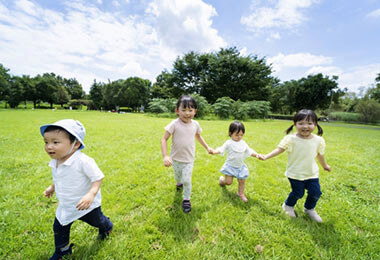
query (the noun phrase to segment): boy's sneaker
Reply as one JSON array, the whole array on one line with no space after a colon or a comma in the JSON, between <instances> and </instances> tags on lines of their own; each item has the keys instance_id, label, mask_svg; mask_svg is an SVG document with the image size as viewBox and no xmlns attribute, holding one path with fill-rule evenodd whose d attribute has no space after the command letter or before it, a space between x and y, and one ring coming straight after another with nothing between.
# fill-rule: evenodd
<instances>
[{"instance_id":1,"label":"boy's sneaker","mask_svg":"<svg viewBox=\"0 0 380 260\"><path fill-rule=\"evenodd\" d=\"M185 213L189 213L191 210L191 205L190 200L183 200L183 206L182 204L183 212Z\"/></svg>"},{"instance_id":2,"label":"boy's sneaker","mask_svg":"<svg viewBox=\"0 0 380 260\"><path fill-rule=\"evenodd\" d=\"M294 218L296 218L296 213L295 215L294 207L289 206L284 203L283 203L282 207L286 214L291 217Z\"/></svg>"},{"instance_id":3,"label":"boy's sneaker","mask_svg":"<svg viewBox=\"0 0 380 260\"><path fill-rule=\"evenodd\" d=\"M181 191L183 188L183 184L181 183L177 184L176 185L176 191Z\"/></svg>"},{"instance_id":4,"label":"boy's sneaker","mask_svg":"<svg viewBox=\"0 0 380 260\"><path fill-rule=\"evenodd\" d=\"M219 181L219 185L223 187L225 186L225 177L224 176L220 176Z\"/></svg>"},{"instance_id":5,"label":"boy's sneaker","mask_svg":"<svg viewBox=\"0 0 380 260\"><path fill-rule=\"evenodd\" d=\"M315 210L316 209L311 209L309 210L305 208L304 207L304 211L310 218L311 219L317 222L317 223L321 223L323 222L321 218Z\"/></svg>"},{"instance_id":6,"label":"boy's sneaker","mask_svg":"<svg viewBox=\"0 0 380 260\"><path fill-rule=\"evenodd\" d=\"M68 249L64 251L59 250L61 249L56 249L56 250L52 257L49 258L49 260L62 260L62 258L65 254L66 255L72 254L72 248L74 245L75 244L70 244L69 249Z\"/></svg>"}]
</instances>

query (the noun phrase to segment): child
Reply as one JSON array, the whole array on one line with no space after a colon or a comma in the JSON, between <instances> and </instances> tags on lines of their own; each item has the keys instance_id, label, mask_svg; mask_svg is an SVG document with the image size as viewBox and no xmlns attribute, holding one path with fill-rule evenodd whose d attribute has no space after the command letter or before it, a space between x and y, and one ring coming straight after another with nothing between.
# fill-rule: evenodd
<instances>
[{"instance_id":1,"label":"child","mask_svg":"<svg viewBox=\"0 0 380 260\"><path fill-rule=\"evenodd\" d=\"M203 147L211 154L212 150L207 144L200 134L202 130L198 122L193 119L197 111L197 105L195 100L190 96L181 96L177 103L175 111L178 116L178 118L165 127L165 132L161 141L161 148L164 166L168 167L172 165L173 166L177 192L183 188L183 199L182 208L185 213L189 213L191 209L190 197L192 188L191 183L192 172L195 153L195 137ZM172 134L172 143L170 157L168 156L167 149L167 141Z\"/></svg>"},{"instance_id":2,"label":"child","mask_svg":"<svg viewBox=\"0 0 380 260\"><path fill-rule=\"evenodd\" d=\"M102 240L106 238L112 230L113 224L108 218L104 216L101 210L101 199L100 188L102 180L105 177L93 159L79 151L85 147L84 141L85 133L85 128L79 121L75 121L71 119L65 119L52 124L44 125L40 127L40 133L44 138L45 146L45 150L52 159L49 164L52 169L53 180L54 184L50 185L43 193L45 197L51 197L55 191L59 202L53 227L55 243L55 252L49 260L56 260L61 259L63 255L71 254L73 244L69 245L70 231L71 225L75 220L79 219L99 229L99 236Z\"/></svg>"},{"instance_id":3,"label":"child","mask_svg":"<svg viewBox=\"0 0 380 260\"><path fill-rule=\"evenodd\" d=\"M294 207L298 199L302 198L306 189L308 193L304 206L304 212L314 221L321 223L322 220L315 210L315 206L321 195L319 180L319 168L315 161L315 156L325 171L331 172L331 168L326 162L324 157L325 149L325 142L322 137L323 131L317 122L317 115L311 110L304 109L295 114L293 120L294 124L286 130L286 135L275 150L261 158L264 160L271 158L287 150L288 152L288 162L285 174L288 178L292 190L282 206L286 214L292 217L296 217ZM297 132L296 134L288 135L292 130L295 125ZM317 125L318 131L318 136L312 133Z\"/></svg>"},{"instance_id":4,"label":"child","mask_svg":"<svg viewBox=\"0 0 380 260\"><path fill-rule=\"evenodd\" d=\"M225 151L227 151L227 159L220 171L224 174L224 176L220 176L219 181L220 186L231 185L234 177L238 179L239 186L237 195L240 197L243 202L247 202L248 200L244 194L245 185L245 181L249 175L249 171L247 167L244 163L245 158L251 156L259 158L259 155L252 149L248 146L244 140L242 140L245 133L245 128L242 122L235 121L230 124L229 129L229 135L231 138L224 143L223 146L216 149L213 154L220 154L224 155Z\"/></svg>"}]
</instances>

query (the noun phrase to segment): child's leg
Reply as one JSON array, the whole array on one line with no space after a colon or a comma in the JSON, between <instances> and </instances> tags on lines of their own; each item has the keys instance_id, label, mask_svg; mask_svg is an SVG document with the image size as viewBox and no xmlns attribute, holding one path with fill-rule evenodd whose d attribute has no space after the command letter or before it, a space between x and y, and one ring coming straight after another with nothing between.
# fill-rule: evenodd
<instances>
[{"instance_id":1,"label":"child's leg","mask_svg":"<svg viewBox=\"0 0 380 260\"><path fill-rule=\"evenodd\" d=\"M305 183L306 182L289 178L288 179L291 185L292 190L288 196L288 197L285 202L286 205L292 207L294 207L298 200L299 199L303 197L305 190Z\"/></svg>"},{"instance_id":2,"label":"child's leg","mask_svg":"<svg viewBox=\"0 0 380 260\"><path fill-rule=\"evenodd\" d=\"M53 226L55 245L55 252L51 258L50 259L54 260L59 258L64 255L71 254L72 250L71 249L73 245L73 244L69 245L70 239L70 229L73 222L65 226L62 226L57 219L56 217Z\"/></svg>"},{"instance_id":3,"label":"child's leg","mask_svg":"<svg viewBox=\"0 0 380 260\"><path fill-rule=\"evenodd\" d=\"M233 182L233 176L225 175L224 176L220 176L219 180L219 184L222 186L227 185L231 185Z\"/></svg>"},{"instance_id":4,"label":"child's leg","mask_svg":"<svg viewBox=\"0 0 380 260\"><path fill-rule=\"evenodd\" d=\"M183 177L182 172L183 164L175 161L174 162L173 160L172 165L174 172L174 177L177 185L183 184L183 180L182 179Z\"/></svg>"},{"instance_id":5,"label":"child's leg","mask_svg":"<svg viewBox=\"0 0 380 260\"><path fill-rule=\"evenodd\" d=\"M322 193L320 189L319 179L317 178L315 179L310 179L305 181L305 188L307 189L308 193L304 206L307 210L314 209L316 205L317 202L322 194Z\"/></svg>"},{"instance_id":6,"label":"child's leg","mask_svg":"<svg viewBox=\"0 0 380 260\"><path fill-rule=\"evenodd\" d=\"M113 228L113 225L111 221L105 216L101 210L101 209L100 205L99 207L94 209L79 219L87 223L92 226L97 227L99 230L99 234L101 239L105 239L105 237L109 235Z\"/></svg>"},{"instance_id":7,"label":"child's leg","mask_svg":"<svg viewBox=\"0 0 380 260\"><path fill-rule=\"evenodd\" d=\"M183 199L186 200L190 200L191 193L192 189L192 185L191 181L192 177L193 163L186 163L183 168L182 171L183 189Z\"/></svg>"},{"instance_id":8,"label":"child's leg","mask_svg":"<svg viewBox=\"0 0 380 260\"><path fill-rule=\"evenodd\" d=\"M245 202L249 201L248 200L245 196L244 194L245 186L245 179L238 179L238 184L239 182L238 189L238 196Z\"/></svg>"}]
</instances>

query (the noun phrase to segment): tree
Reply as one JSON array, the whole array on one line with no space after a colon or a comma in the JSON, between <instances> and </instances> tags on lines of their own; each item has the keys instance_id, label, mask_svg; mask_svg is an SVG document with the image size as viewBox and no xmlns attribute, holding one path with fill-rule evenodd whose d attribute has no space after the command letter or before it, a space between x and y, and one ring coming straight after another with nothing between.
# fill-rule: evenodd
<instances>
[{"instance_id":1,"label":"tree","mask_svg":"<svg viewBox=\"0 0 380 260\"><path fill-rule=\"evenodd\" d=\"M213 103L219 98L227 96L235 100L239 99L243 101L252 100L266 100L269 96L269 90L268 86L272 84L276 81L271 75L271 67L265 64L265 59L260 59L255 56L250 56L242 57L237 49L233 48L222 49L216 53L210 53L202 54L191 52L185 54L182 58L178 57L174 63L171 74L164 70L157 78L158 83L154 85L154 98L166 90L170 93L170 97L177 97L183 94L199 94L207 99L208 103Z\"/></svg>"},{"instance_id":2,"label":"tree","mask_svg":"<svg viewBox=\"0 0 380 260\"><path fill-rule=\"evenodd\" d=\"M5 100L7 99L10 83L11 77L9 73L9 69L5 68L1 63L0 65L0 100Z\"/></svg>"},{"instance_id":3,"label":"tree","mask_svg":"<svg viewBox=\"0 0 380 260\"><path fill-rule=\"evenodd\" d=\"M13 76L11 80L11 83L9 87L8 96L8 100L7 100L11 108L16 108L23 99L24 93L24 89L23 84L21 80L21 77L17 76Z\"/></svg>"},{"instance_id":4,"label":"tree","mask_svg":"<svg viewBox=\"0 0 380 260\"><path fill-rule=\"evenodd\" d=\"M104 100L103 93L105 86L104 88L104 83L98 83L95 79L93 83L91 86L89 93L89 97L92 102L91 105L92 106L91 109L101 109L104 104Z\"/></svg>"},{"instance_id":5,"label":"tree","mask_svg":"<svg viewBox=\"0 0 380 260\"><path fill-rule=\"evenodd\" d=\"M64 78L62 84L63 82L63 85L66 89L72 100L73 99L81 99L85 96L85 92L84 92L81 84L74 78L72 78L68 79Z\"/></svg>"},{"instance_id":6,"label":"tree","mask_svg":"<svg viewBox=\"0 0 380 260\"><path fill-rule=\"evenodd\" d=\"M214 110L215 114L219 116L221 118L228 118L232 113L233 108L234 100L228 97L221 97L223 98L218 98L214 104L213 105Z\"/></svg>"},{"instance_id":7,"label":"tree","mask_svg":"<svg viewBox=\"0 0 380 260\"><path fill-rule=\"evenodd\" d=\"M369 100L362 99L358 104L356 108L356 112L360 113L361 120L368 123L368 122L375 123L380 120L380 103L374 100L373 99Z\"/></svg>"},{"instance_id":8,"label":"tree","mask_svg":"<svg viewBox=\"0 0 380 260\"><path fill-rule=\"evenodd\" d=\"M153 85L151 89L151 97L154 98L175 98L178 96L176 92L173 88L173 77L171 73L170 73L166 70L164 70L161 74L156 77L156 81Z\"/></svg>"},{"instance_id":9,"label":"tree","mask_svg":"<svg viewBox=\"0 0 380 260\"><path fill-rule=\"evenodd\" d=\"M36 77L36 88L37 94L40 98L41 100L49 103L51 108L53 108L53 105L56 100L56 96L55 93L57 90L59 83L54 73L44 73L42 76L38 75Z\"/></svg>"},{"instance_id":10,"label":"tree","mask_svg":"<svg viewBox=\"0 0 380 260\"><path fill-rule=\"evenodd\" d=\"M69 102L70 100L70 96L68 92L64 86L60 85L58 86L56 91L55 96L56 103L60 104L61 106L62 108L63 106L63 105Z\"/></svg>"}]
</instances>

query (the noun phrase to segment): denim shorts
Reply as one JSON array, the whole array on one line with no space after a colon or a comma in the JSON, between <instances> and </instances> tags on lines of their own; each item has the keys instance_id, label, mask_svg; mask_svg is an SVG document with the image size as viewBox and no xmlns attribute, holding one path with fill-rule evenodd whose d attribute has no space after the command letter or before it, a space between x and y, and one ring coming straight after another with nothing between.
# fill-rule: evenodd
<instances>
[{"instance_id":1,"label":"denim shorts","mask_svg":"<svg viewBox=\"0 0 380 260\"><path fill-rule=\"evenodd\" d=\"M225 163L222 167L220 171L221 172L226 175L234 177L238 179L247 179L249 175L249 171L247 166L245 164L240 167L234 167L230 165L227 163Z\"/></svg>"}]
</instances>

